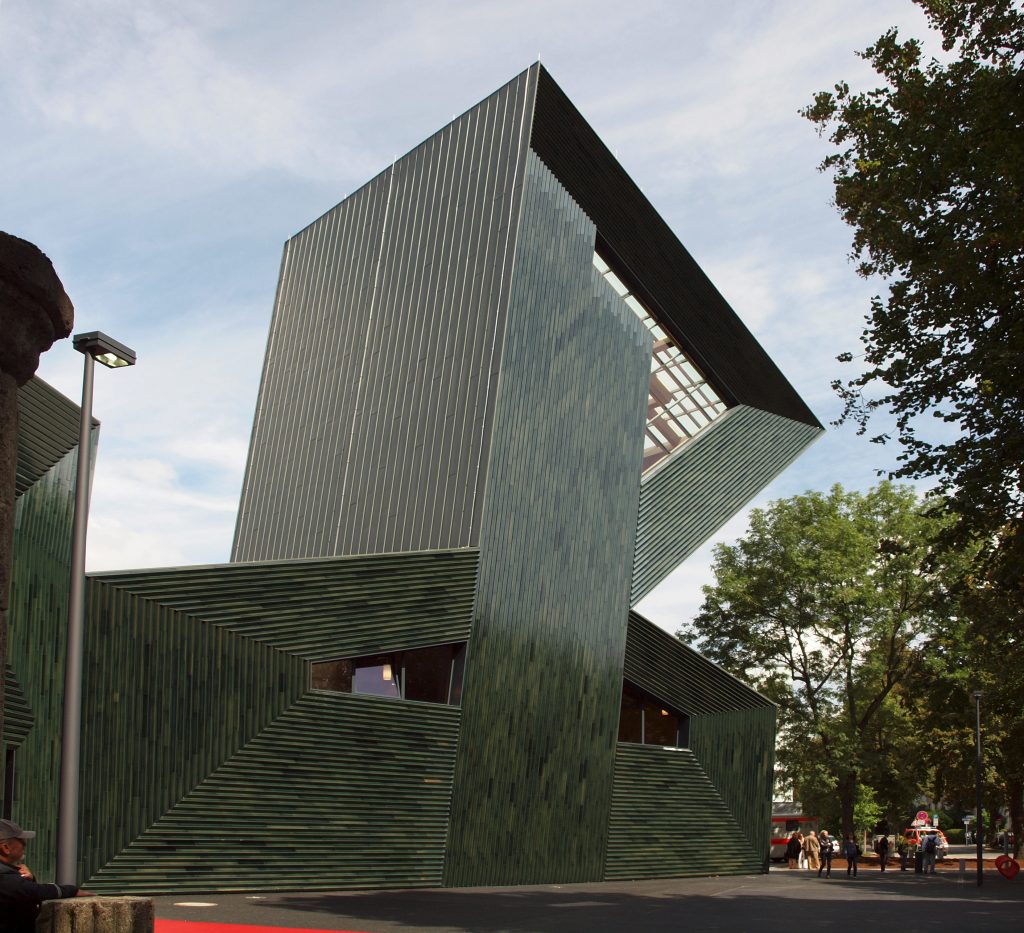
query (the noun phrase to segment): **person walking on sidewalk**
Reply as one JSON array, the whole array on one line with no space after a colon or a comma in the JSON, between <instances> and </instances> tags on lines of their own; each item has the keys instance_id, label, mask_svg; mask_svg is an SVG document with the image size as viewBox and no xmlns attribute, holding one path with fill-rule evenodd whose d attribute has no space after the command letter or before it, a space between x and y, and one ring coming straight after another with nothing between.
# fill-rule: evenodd
<instances>
[{"instance_id":1,"label":"person walking on sidewalk","mask_svg":"<svg viewBox=\"0 0 1024 933\"><path fill-rule=\"evenodd\" d=\"M847 878L852 876L855 880L857 876L857 862L860 852L860 848L854 840L852 834L847 834L844 839L843 852L847 861Z\"/></svg>"},{"instance_id":2,"label":"person walking on sidewalk","mask_svg":"<svg viewBox=\"0 0 1024 933\"><path fill-rule=\"evenodd\" d=\"M933 832L926 835L922 845L923 857L923 873L926 874L930 873L934 875L936 868L937 835Z\"/></svg>"},{"instance_id":3,"label":"person walking on sidewalk","mask_svg":"<svg viewBox=\"0 0 1024 933\"><path fill-rule=\"evenodd\" d=\"M830 879L833 854L833 842L827 830L822 830L819 840L819 845L820 861L818 869L818 877L820 878L823 870L826 872L825 877Z\"/></svg>"},{"instance_id":4,"label":"person walking on sidewalk","mask_svg":"<svg viewBox=\"0 0 1024 933\"><path fill-rule=\"evenodd\" d=\"M889 850L889 841L887 835L883 835L876 841L876 851L879 857L880 869L881 873L885 871Z\"/></svg>"}]
</instances>

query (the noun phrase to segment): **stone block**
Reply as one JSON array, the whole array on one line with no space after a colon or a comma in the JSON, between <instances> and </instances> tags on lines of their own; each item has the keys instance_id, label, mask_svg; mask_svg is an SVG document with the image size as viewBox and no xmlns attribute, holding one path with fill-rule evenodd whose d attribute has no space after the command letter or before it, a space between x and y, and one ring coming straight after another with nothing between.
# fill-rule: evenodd
<instances>
[{"instance_id":1,"label":"stone block","mask_svg":"<svg viewBox=\"0 0 1024 933\"><path fill-rule=\"evenodd\" d=\"M151 899L140 897L117 897L96 896L63 899L44 902L36 924L36 933L154 933L154 907Z\"/></svg>"}]
</instances>

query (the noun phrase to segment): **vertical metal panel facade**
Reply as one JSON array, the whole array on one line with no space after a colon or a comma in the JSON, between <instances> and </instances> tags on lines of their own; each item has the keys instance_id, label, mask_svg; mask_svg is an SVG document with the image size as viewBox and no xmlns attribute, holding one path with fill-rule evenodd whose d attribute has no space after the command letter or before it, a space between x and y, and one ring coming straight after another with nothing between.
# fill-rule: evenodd
<instances>
[{"instance_id":1,"label":"vertical metal panel facade","mask_svg":"<svg viewBox=\"0 0 1024 933\"><path fill-rule=\"evenodd\" d=\"M375 179L290 240L286 246L247 467L232 559L239 561L475 546L479 534L480 504L528 134L532 117L533 84L525 72L409 153Z\"/></svg>"},{"instance_id":2,"label":"vertical metal panel facade","mask_svg":"<svg viewBox=\"0 0 1024 933\"><path fill-rule=\"evenodd\" d=\"M477 611L468 659L446 883L455 885L597 880L601 877L617 728L630 572L622 556L632 551L651 350L650 334L592 267L594 227L539 159L530 155L487 480Z\"/></svg>"},{"instance_id":3,"label":"vertical metal panel facade","mask_svg":"<svg viewBox=\"0 0 1024 933\"><path fill-rule=\"evenodd\" d=\"M631 604L635 605L800 454L804 448L823 433L820 428L744 405L728 411L645 477L641 489L638 531L634 559Z\"/></svg>"}]
</instances>

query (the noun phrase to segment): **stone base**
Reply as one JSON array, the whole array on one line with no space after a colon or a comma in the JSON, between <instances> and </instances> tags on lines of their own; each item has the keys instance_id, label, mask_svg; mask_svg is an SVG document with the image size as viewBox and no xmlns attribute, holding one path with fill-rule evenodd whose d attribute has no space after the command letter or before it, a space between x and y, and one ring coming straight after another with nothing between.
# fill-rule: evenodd
<instances>
[{"instance_id":1,"label":"stone base","mask_svg":"<svg viewBox=\"0 0 1024 933\"><path fill-rule=\"evenodd\" d=\"M151 899L139 897L116 897L97 896L62 899L44 902L36 924L36 933L154 933L154 907Z\"/></svg>"}]
</instances>

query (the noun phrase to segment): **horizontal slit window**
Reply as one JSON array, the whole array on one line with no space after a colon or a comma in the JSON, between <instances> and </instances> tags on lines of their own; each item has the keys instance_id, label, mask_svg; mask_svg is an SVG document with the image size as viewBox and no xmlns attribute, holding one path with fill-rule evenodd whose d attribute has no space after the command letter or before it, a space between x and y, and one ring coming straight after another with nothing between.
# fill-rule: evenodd
<instances>
[{"instance_id":1,"label":"horizontal slit window","mask_svg":"<svg viewBox=\"0 0 1024 933\"><path fill-rule=\"evenodd\" d=\"M459 706L461 702L466 646L464 642L382 653L360 657L336 659L311 663L311 685L312 689L386 697Z\"/></svg>"}]
</instances>

